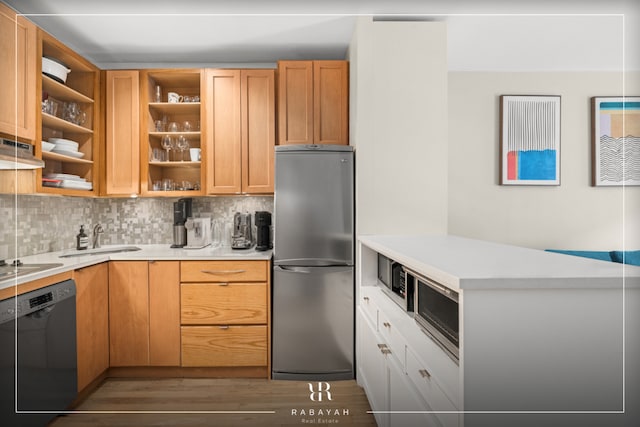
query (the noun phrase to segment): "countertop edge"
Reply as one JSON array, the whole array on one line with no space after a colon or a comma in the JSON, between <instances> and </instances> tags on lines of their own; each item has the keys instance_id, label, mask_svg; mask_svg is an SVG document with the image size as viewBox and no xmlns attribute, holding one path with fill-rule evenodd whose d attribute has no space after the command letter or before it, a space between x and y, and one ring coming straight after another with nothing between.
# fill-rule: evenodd
<instances>
[{"instance_id":1,"label":"countertop edge","mask_svg":"<svg viewBox=\"0 0 640 427\"><path fill-rule=\"evenodd\" d=\"M456 290L527 289L579 289L631 289L640 288L640 267L629 265L562 254L486 241L465 238L453 235L435 234L433 235L359 235L358 242L372 250L385 255L415 271Z\"/></svg>"},{"instance_id":2,"label":"countertop edge","mask_svg":"<svg viewBox=\"0 0 640 427\"><path fill-rule=\"evenodd\" d=\"M254 249L244 250L233 250L229 248L175 249L169 248L169 245L126 245L139 247L140 251L100 254L79 254L73 257L61 258L60 256L72 253L76 255L79 251L71 250L66 250L20 257L21 261L26 264L55 263L61 263L61 266L38 272L27 274L0 282L0 290L18 286L26 283L45 278L64 272L76 270L109 261L184 261L203 260L218 261L222 260L255 261L269 261L272 257L272 250L260 252ZM102 248L116 247L125 245L109 245Z\"/></svg>"}]
</instances>

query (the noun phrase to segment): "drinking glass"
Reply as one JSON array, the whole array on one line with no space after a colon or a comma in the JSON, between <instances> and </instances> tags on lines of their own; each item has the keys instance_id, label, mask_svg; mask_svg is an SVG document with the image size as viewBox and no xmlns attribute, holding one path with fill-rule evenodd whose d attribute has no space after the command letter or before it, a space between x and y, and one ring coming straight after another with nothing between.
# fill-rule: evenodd
<instances>
[{"instance_id":1,"label":"drinking glass","mask_svg":"<svg viewBox=\"0 0 640 427\"><path fill-rule=\"evenodd\" d=\"M213 220L212 225L212 246L215 248L220 247L222 244L222 237L221 224L219 220Z\"/></svg>"},{"instance_id":2,"label":"drinking glass","mask_svg":"<svg viewBox=\"0 0 640 427\"><path fill-rule=\"evenodd\" d=\"M161 140L161 143L162 147L166 150L167 155L166 156L166 160L169 161L170 159L170 151L173 147L173 143L172 138L168 135L164 135Z\"/></svg>"},{"instance_id":3,"label":"drinking glass","mask_svg":"<svg viewBox=\"0 0 640 427\"><path fill-rule=\"evenodd\" d=\"M177 140L177 147L180 151L181 153L181 161L184 161L184 152L189 149L189 143L187 139L184 135L180 135Z\"/></svg>"}]
</instances>

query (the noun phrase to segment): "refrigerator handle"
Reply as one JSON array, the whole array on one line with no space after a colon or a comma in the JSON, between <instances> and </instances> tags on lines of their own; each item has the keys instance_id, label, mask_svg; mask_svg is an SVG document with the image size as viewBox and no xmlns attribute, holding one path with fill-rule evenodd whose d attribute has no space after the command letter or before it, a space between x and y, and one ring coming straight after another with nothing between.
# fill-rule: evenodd
<instances>
[{"instance_id":1,"label":"refrigerator handle","mask_svg":"<svg viewBox=\"0 0 640 427\"><path fill-rule=\"evenodd\" d=\"M290 266L276 265L273 270L278 271L294 273L310 274L315 272L332 273L347 271L354 268L351 266L324 266L318 267L314 266L312 267Z\"/></svg>"},{"instance_id":2,"label":"refrigerator handle","mask_svg":"<svg viewBox=\"0 0 640 427\"><path fill-rule=\"evenodd\" d=\"M307 274L312 273L310 269L306 267L285 266L275 266L274 269L279 270L290 272L301 273Z\"/></svg>"}]
</instances>

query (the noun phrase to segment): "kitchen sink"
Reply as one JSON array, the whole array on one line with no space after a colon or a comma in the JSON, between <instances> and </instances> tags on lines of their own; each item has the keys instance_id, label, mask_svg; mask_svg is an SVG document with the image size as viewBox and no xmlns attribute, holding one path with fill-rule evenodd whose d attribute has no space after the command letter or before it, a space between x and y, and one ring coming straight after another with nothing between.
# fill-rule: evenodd
<instances>
[{"instance_id":1,"label":"kitchen sink","mask_svg":"<svg viewBox=\"0 0 640 427\"><path fill-rule=\"evenodd\" d=\"M21 264L18 266L10 265L6 265L0 266L0 281L5 280L11 279L28 274L44 271L54 268L63 266L63 263L49 263L45 264Z\"/></svg>"},{"instance_id":2,"label":"kitchen sink","mask_svg":"<svg viewBox=\"0 0 640 427\"><path fill-rule=\"evenodd\" d=\"M59 256L61 258L65 258L81 256L90 255L99 255L112 253L131 252L140 250L140 248L135 246L116 246L112 247L96 248L92 249L80 250L64 254Z\"/></svg>"}]
</instances>

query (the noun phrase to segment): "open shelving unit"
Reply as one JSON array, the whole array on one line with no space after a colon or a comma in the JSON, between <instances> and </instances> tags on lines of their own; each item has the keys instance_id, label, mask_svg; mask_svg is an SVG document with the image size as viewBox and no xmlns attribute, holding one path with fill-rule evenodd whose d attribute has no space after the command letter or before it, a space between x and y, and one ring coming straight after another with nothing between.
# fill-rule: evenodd
<instances>
[{"instance_id":1,"label":"open shelving unit","mask_svg":"<svg viewBox=\"0 0 640 427\"><path fill-rule=\"evenodd\" d=\"M199 69L186 69L168 70L143 70L141 77L141 102L143 106L143 112L141 120L141 193L145 195L174 197L179 196L195 196L204 195L203 185L205 178L204 161L191 161L188 149L175 158L171 149L171 159L162 161L152 158L154 149L166 152L161 143L163 137L177 138L183 135L187 140L190 148L201 148L201 159L206 158L201 129L203 102L185 102L171 103L167 102L167 92L176 92L183 96L198 96L202 101L203 72ZM185 121L189 121L194 128L189 131L170 132L165 128L168 123L175 122L181 127ZM176 187L173 191L154 188L154 184L165 180L172 180ZM154 102L155 88L160 85L162 97L160 102ZM165 127L156 130L156 121L162 121Z\"/></svg>"},{"instance_id":2,"label":"open shelving unit","mask_svg":"<svg viewBox=\"0 0 640 427\"><path fill-rule=\"evenodd\" d=\"M36 185L38 192L68 195L93 196L97 194L99 151L99 106L100 77L98 68L90 63L44 31L38 29L38 49L37 72L38 76L37 93L42 94L42 102L45 98L55 100L58 104L58 111L53 115L39 110L37 116L37 134L35 148L36 155L45 161L45 167L37 172ZM42 176L50 173L76 175L92 184L92 190L82 190L60 187L43 186ZM79 143L78 151L84 154L82 158L51 152L43 152L40 141L47 141L53 137L67 139ZM42 73L40 58L43 56L56 59L63 63L71 70L64 84ZM84 122L78 124L65 120L63 111L65 103L76 103L85 116Z\"/></svg>"}]
</instances>

